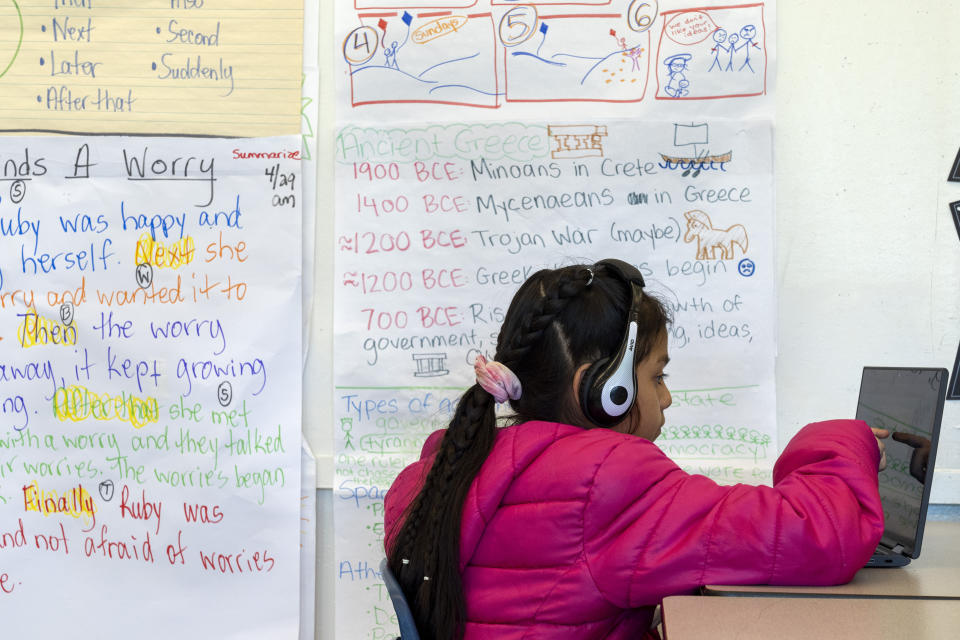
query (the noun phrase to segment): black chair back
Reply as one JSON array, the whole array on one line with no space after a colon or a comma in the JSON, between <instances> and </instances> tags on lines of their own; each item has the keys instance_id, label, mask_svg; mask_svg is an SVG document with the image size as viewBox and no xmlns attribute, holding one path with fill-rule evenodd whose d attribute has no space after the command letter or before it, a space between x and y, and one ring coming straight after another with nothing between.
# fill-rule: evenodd
<instances>
[{"instance_id":1,"label":"black chair back","mask_svg":"<svg viewBox=\"0 0 960 640\"><path fill-rule=\"evenodd\" d=\"M389 568L387 559L385 557L380 564L380 571L397 616L401 636L400 640L420 640L412 612L398 581Z\"/></svg>"}]
</instances>

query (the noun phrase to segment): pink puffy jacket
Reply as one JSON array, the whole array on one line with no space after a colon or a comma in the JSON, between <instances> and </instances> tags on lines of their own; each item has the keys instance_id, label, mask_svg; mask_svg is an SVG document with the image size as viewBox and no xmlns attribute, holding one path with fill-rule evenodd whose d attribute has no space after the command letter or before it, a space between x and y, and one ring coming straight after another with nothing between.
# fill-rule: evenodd
<instances>
[{"instance_id":1,"label":"pink puffy jacket","mask_svg":"<svg viewBox=\"0 0 960 640\"><path fill-rule=\"evenodd\" d=\"M704 584L833 584L847 582L871 555L883 532L883 515L878 493L879 450L868 426L861 421L839 420L807 425L790 441L774 467L774 486L720 486L708 478L684 472L651 441L602 429L587 430L565 424L530 422L500 430L491 453L471 487L463 509L460 555L467 607L466 639L641 638L651 624L654 607L667 595L689 593ZM385 546L389 548L402 523L403 512L421 486L443 432L439 430L426 441L421 460L404 469L388 491L385 508Z\"/></svg>"}]
</instances>

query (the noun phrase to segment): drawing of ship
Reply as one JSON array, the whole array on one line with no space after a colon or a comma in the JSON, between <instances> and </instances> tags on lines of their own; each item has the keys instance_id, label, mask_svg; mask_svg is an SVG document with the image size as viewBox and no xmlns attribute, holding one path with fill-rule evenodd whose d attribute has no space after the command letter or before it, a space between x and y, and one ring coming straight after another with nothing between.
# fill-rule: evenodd
<instances>
[{"instance_id":1,"label":"drawing of ship","mask_svg":"<svg viewBox=\"0 0 960 640\"><path fill-rule=\"evenodd\" d=\"M732 150L722 154L712 154L707 150L701 151L697 149L697 145L706 145L709 141L709 125L705 123L699 124L674 124L674 147L693 147L693 155L670 155L662 153L659 154L665 162L680 166L697 166L702 167L711 163L722 163L729 162L732 157Z\"/></svg>"}]
</instances>

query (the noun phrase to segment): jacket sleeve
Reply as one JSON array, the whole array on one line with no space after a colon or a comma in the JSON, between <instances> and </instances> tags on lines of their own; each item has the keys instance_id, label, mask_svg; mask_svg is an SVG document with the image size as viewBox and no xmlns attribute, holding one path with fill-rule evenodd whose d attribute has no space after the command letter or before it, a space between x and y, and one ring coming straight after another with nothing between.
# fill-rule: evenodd
<instances>
[{"instance_id":1,"label":"jacket sleeve","mask_svg":"<svg viewBox=\"0 0 960 640\"><path fill-rule=\"evenodd\" d=\"M871 555L883 532L883 514L879 499L877 470L880 456L873 434L863 421L837 420L807 425L791 440L775 464L772 486L721 486L703 476L687 474L649 442L624 441L613 449L599 467L584 512L584 551L595 585L610 602L624 608L655 604L667 595L688 592L704 584L836 584L849 581Z\"/></svg>"},{"instance_id":2,"label":"jacket sleeve","mask_svg":"<svg viewBox=\"0 0 960 640\"><path fill-rule=\"evenodd\" d=\"M419 491L432 464L432 458L440 447L445 430L438 430L429 435L421 448L421 456L419 460L403 469L391 485L384 498L384 547L388 555L398 532L403 524L403 519L407 508Z\"/></svg>"}]
</instances>

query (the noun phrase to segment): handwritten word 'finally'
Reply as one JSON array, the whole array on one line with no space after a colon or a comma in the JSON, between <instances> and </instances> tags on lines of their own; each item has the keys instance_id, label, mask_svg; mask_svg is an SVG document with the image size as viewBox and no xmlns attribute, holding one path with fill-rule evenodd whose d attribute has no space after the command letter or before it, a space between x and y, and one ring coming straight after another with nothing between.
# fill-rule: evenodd
<instances>
[{"instance_id":1,"label":"handwritten word 'finally'","mask_svg":"<svg viewBox=\"0 0 960 640\"><path fill-rule=\"evenodd\" d=\"M90 521L91 529L96 523L96 515L97 508L90 493L80 485L61 495L56 490L45 490L40 488L38 483L35 479L31 484L22 486L22 491L25 511L35 511L47 516L55 514L66 514L75 519L84 518Z\"/></svg>"},{"instance_id":2,"label":"handwritten word 'finally'","mask_svg":"<svg viewBox=\"0 0 960 640\"><path fill-rule=\"evenodd\" d=\"M52 320L39 315L33 307L25 313L16 315L24 320L17 328L17 337L20 345L24 348L40 345L56 344L63 345L77 345L77 333L74 324L66 325L58 321Z\"/></svg>"},{"instance_id":3,"label":"handwritten word 'finally'","mask_svg":"<svg viewBox=\"0 0 960 640\"><path fill-rule=\"evenodd\" d=\"M159 421L159 405L156 397L141 398L122 392L118 397L107 394L98 394L78 385L68 387L59 387L54 394L53 403L54 416L58 419L76 422L88 419L101 420L119 420L131 423L136 430L148 425Z\"/></svg>"},{"instance_id":4,"label":"handwritten word 'finally'","mask_svg":"<svg viewBox=\"0 0 960 640\"><path fill-rule=\"evenodd\" d=\"M134 264L149 264L161 268L176 268L192 262L195 256L195 242L191 236L186 236L177 241L173 242L168 246L162 241L155 240L151 232L145 232L138 238L135 248Z\"/></svg>"}]
</instances>

